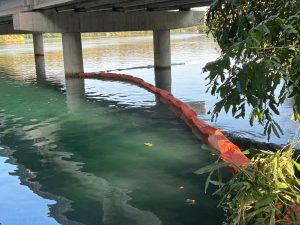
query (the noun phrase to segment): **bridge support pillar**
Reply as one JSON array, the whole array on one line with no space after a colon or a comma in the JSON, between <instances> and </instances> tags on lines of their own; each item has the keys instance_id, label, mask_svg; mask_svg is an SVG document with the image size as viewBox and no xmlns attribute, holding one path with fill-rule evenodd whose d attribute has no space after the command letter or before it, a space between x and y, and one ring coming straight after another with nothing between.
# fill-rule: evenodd
<instances>
[{"instance_id":1,"label":"bridge support pillar","mask_svg":"<svg viewBox=\"0 0 300 225\"><path fill-rule=\"evenodd\" d=\"M44 80L46 76L45 69L44 51L43 34L41 33L33 33L32 35L33 39L33 43L35 60L36 72L38 82L40 80Z\"/></svg>"},{"instance_id":2,"label":"bridge support pillar","mask_svg":"<svg viewBox=\"0 0 300 225\"><path fill-rule=\"evenodd\" d=\"M155 72L155 83L156 87L166 90L166 91L171 92L172 90L172 82L171 73L171 69L157 69L156 67Z\"/></svg>"},{"instance_id":3,"label":"bridge support pillar","mask_svg":"<svg viewBox=\"0 0 300 225\"><path fill-rule=\"evenodd\" d=\"M171 53L170 34L170 30L154 30L153 33L154 53L154 63L155 69L170 69L171 67Z\"/></svg>"},{"instance_id":4,"label":"bridge support pillar","mask_svg":"<svg viewBox=\"0 0 300 225\"><path fill-rule=\"evenodd\" d=\"M44 56L44 50L43 37L42 33L34 33L33 35L32 33L33 39L34 53L35 57Z\"/></svg>"},{"instance_id":5,"label":"bridge support pillar","mask_svg":"<svg viewBox=\"0 0 300 225\"><path fill-rule=\"evenodd\" d=\"M81 41L81 33L63 33L62 35L63 53L64 63L65 75L68 76L75 76L79 73L84 71L83 62L82 44Z\"/></svg>"},{"instance_id":6,"label":"bridge support pillar","mask_svg":"<svg viewBox=\"0 0 300 225\"><path fill-rule=\"evenodd\" d=\"M45 61L44 56L36 56L35 58L36 74L37 83L43 83L46 79L46 78Z\"/></svg>"}]
</instances>

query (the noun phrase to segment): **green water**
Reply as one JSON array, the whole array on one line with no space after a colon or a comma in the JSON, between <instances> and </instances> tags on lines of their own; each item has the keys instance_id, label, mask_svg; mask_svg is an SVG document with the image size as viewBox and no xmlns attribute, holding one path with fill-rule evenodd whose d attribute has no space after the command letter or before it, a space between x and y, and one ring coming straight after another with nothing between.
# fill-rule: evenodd
<instances>
[{"instance_id":1,"label":"green water","mask_svg":"<svg viewBox=\"0 0 300 225\"><path fill-rule=\"evenodd\" d=\"M223 212L216 208L218 200L208 194L204 195L204 185L206 176L195 176L193 171L212 162L213 158L206 152L202 150L202 144L192 134L189 128L162 105L156 102L155 96L137 87L123 83L91 80L64 80L62 44L60 39L49 40L45 41L45 57L36 71L32 43L4 45L0 45L0 224L5 225L51 225L58 224L75 225L79 224L94 225L154 225L158 224L177 225L222 225ZM201 70L205 64L219 57L215 42L204 35L171 35L172 63L181 65L172 66L172 71L164 71L158 76L171 78L172 82L166 85L177 98L195 107L198 115L208 123L226 132L263 142L268 142L261 126L250 126L247 119L235 119L229 114L221 113L217 122L212 123L207 112L216 102L216 98L205 92L207 88L206 74ZM153 44L152 35L143 37L93 38L82 40L83 48L84 68L86 72L109 70L137 76L153 84L156 71L147 69L147 65L153 65ZM282 138L271 137L271 143L284 144L293 137L298 124L289 119L292 111L292 102L288 101L282 106L280 115L276 119L286 134ZM154 144L150 149L143 145L146 141ZM196 200L194 205L188 204L187 199ZM121 71L114 69L127 69Z\"/></svg>"},{"instance_id":2,"label":"green water","mask_svg":"<svg viewBox=\"0 0 300 225\"><path fill-rule=\"evenodd\" d=\"M96 90L98 86L110 86L113 91L122 93L122 89L131 91L141 102L136 108L129 102L118 102L84 89L84 80L67 80L67 92L48 82L30 84L14 80L2 73L0 77L0 146L7 146L5 151L0 152L0 169L1 182L0 189L0 206L7 210L0 212L0 221L4 224L44 224L60 224L155 225L159 224L172 225L208 225L221 224L223 212L216 208L218 199L204 193L205 176L201 177L192 174L196 169L213 161L209 154L201 149L201 144L192 134L190 130L181 120L177 118L164 106L156 102L154 96L142 89L126 84L101 81L85 81ZM154 144L150 149L144 145L146 141ZM12 177L20 180L21 184L17 182L8 182ZM13 197L8 198L6 192L14 192ZM188 204L187 199L195 200L195 204ZM24 186L31 191L22 191ZM30 218L27 222L21 218Z\"/></svg>"}]
</instances>

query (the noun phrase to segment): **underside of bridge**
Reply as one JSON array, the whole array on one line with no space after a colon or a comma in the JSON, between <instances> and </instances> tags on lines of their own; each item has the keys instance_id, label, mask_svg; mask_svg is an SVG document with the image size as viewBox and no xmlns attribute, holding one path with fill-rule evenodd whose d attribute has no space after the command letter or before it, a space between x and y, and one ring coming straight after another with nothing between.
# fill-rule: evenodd
<instances>
[{"instance_id":1,"label":"underside of bridge","mask_svg":"<svg viewBox=\"0 0 300 225\"><path fill-rule=\"evenodd\" d=\"M204 13L199 11L190 10L195 7L207 6L212 2L205 0L102 0L0 0L0 35L9 34L33 34L34 52L36 58L44 56L43 39L42 33L62 33L64 63L66 76L73 76L83 71L83 64L81 38L81 33L86 32L103 32L136 31L149 30L153 31L154 57L154 64L156 69L170 69L171 65L170 29L184 28L199 25L203 22ZM45 60L36 60L36 62L42 62Z\"/></svg>"}]
</instances>

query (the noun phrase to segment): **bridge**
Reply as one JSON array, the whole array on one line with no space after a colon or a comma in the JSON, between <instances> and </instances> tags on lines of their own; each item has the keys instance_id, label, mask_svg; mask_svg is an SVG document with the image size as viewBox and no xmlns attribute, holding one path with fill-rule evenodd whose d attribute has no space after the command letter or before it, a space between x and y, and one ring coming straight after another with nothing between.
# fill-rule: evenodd
<instances>
[{"instance_id":1,"label":"bridge","mask_svg":"<svg viewBox=\"0 0 300 225\"><path fill-rule=\"evenodd\" d=\"M81 38L81 33L88 32L107 32L130 31L153 31L154 59L154 65L156 69L170 69L171 63L170 29L184 28L199 25L203 22L204 12L192 10L196 7L209 6L211 0L106 0L0 0L0 35L11 34L32 34L33 38L34 52L37 64L44 61L39 58L44 56L43 33L62 33L63 52L65 72L66 76L73 76L84 71L83 62Z\"/></svg>"}]
</instances>

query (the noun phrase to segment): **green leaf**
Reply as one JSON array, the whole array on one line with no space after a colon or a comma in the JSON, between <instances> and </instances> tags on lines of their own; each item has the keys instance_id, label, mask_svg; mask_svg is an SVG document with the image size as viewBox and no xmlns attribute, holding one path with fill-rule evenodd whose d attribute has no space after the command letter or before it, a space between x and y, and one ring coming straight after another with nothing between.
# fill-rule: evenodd
<instances>
[{"instance_id":1,"label":"green leaf","mask_svg":"<svg viewBox=\"0 0 300 225\"><path fill-rule=\"evenodd\" d=\"M209 175L206 180L205 185L205 193L207 193L207 191L211 178L212 175L214 171L211 171Z\"/></svg>"},{"instance_id":2,"label":"green leaf","mask_svg":"<svg viewBox=\"0 0 300 225\"><path fill-rule=\"evenodd\" d=\"M210 180L210 183L216 186L223 186L225 183L218 181Z\"/></svg>"},{"instance_id":3,"label":"green leaf","mask_svg":"<svg viewBox=\"0 0 300 225\"><path fill-rule=\"evenodd\" d=\"M271 210L270 209L267 205L267 207L260 208L251 212L252 213L247 213L249 214L245 215L245 218L251 218L257 215L257 214L264 213Z\"/></svg>"},{"instance_id":4,"label":"green leaf","mask_svg":"<svg viewBox=\"0 0 300 225\"><path fill-rule=\"evenodd\" d=\"M272 125L272 129L275 135L279 138L280 138L280 136L274 124L272 122L271 127Z\"/></svg>"},{"instance_id":5,"label":"green leaf","mask_svg":"<svg viewBox=\"0 0 300 225\"><path fill-rule=\"evenodd\" d=\"M196 174L200 175L206 173L211 172L216 170L227 166L231 164L230 163L224 162L216 162L218 163L211 164L201 168L194 172Z\"/></svg>"},{"instance_id":6,"label":"green leaf","mask_svg":"<svg viewBox=\"0 0 300 225\"><path fill-rule=\"evenodd\" d=\"M207 76L211 92L218 97L218 104L215 105L212 116L217 115L222 110L229 112L231 108L235 118L246 117L245 113L241 112L238 108L241 104L241 99L250 106L248 112L256 111L249 116L251 127L255 118L261 126L266 127L265 132L269 137L273 133L278 136L282 133L280 127L274 123L275 127L271 125L274 120L274 114L280 114L280 105L284 104L285 100L289 95L291 98L291 106L299 116L300 106L300 91L299 89L300 77L299 35L300 31L299 23L300 19L299 10L299 0L289 0L283 1L279 0L261 1L239 1L235 0L223 1L213 1L213 2L207 14L207 24L208 30L219 45L221 50L221 54L219 58L213 62L205 65L205 71L210 74ZM269 113L265 113L267 109L271 109ZM277 90L281 90L279 95ZM295 114L292 118L296 119ZM268 126L266 122L270 122ZM235 114L235 109L238 109ZM298 119L300 122L300 115Z\"/></svg>"},{"instance_id":7,"label":"green leaf","mask_svg":"<svg viewBox=\"0 0 300 225\"><path fill-rule=\"evenodd\" d=\"M293 161L294 164L297 170L300 171L300 164L295 161Z\"/></svg>"},{"instance_id":8,"label":"green leaf","mask_svg":"<svg viewBox=\"0 0 300 225\"><path fill-rule=\"evenodd\" d=\"M256 202L255 207L255 208L259 208L263 206L268 205L273 202L273 198L271 197L267 197L265 198L264 198Z\"/></svg>"},{"instance_id":9,"label":"green leaf","mask_svg":"<svg viewBox=\"0 0 300 225\"><path fill-rule=\"evenodd\" d=\"M273 122L278 129L283 136L283 131L280 126L276 121L273 121Z\"/></svg>"},{"instance_id":10,"label":"green leaf","mask_svg":"<svg viewBox=\"0 0 300 225\"><path fill-rule=\"evenodd\" d=\"M262 153L268 155L274 155L274 152L263 150L258 150Z\"/></svg>"},{"instance_id":11,"label":"green leaf","mask_svg":"<svg viewBox=\"0 0 300 225\"><path fill-rule=\"evenodd\" d=\"M275 209L273 209L272 212L270 220L269 225L275 225Z\"/></svg>"},{"instance_id":12,"label":"green leaf","mask_svg":"<svg viewBox=\"0 0 300 225\"><path fill-rule=\"evenodd\" d=\"M276 182L276 184L279 188L284 189L285 189L289 186L285 183L281 182Z\"/></svg>"},{"instance_id":13,"label":"green leaf","mask_svg":"<svg viewBox=\"0 0 300 225\"><path fill-rule=\"evenodd\" d=\"M254 223L254 224L251 225L261 225L265 224L265 219L263 218L257 218Z\"/></svg>"},{"instance_id":14,"label":"green leaf","mask_svg":"<svg viewBox=\"0 0 300 225\"><path fill-rule=\"evenodd\" d=\"M243 152L244 155L249 155L250 153L250 151L248 150L246 150L244 151Z\"/></svg>"},{"instance_id":15,"label":"green leaf","mask_svg":"<svg viewBox=\"0 0 300 225\"><path fill-rule=\"evenodd\" d=\"M258 214L262 213L263 212L264 212L270 208L268 207L264 207L253 211L252 212L247 214L246 216L245 214L245 218L251 218L257 215Z\"/></svg>"},{"instance_id":16,"label":"green leaf","mask_svg":"<svg viewBox=\"0 0 300 225\"><path fill-rule=\"evenodd\" d=\"M208 145L204 144L202 144L201 147L202 149L207 151L211 153L212 154L216 155L220 155L220 152L216 149L213 148Z\"/></svg>"},{"instance_id":17,"label":"green leaf","mask_svg":"<svg viewBox=\"0 0 300 225\"><path fill-rule=\"evenodd\" d=\"M286 25L285 24L285 28L284 31L290 34L296 34L299 32L290 24Z\"/></svg>"},{"instance_id":18,"label":"green leaf","mask_svg":"<svg viewBox=\"0 0 300 225\"><path fill-rule=\"evenodd\" d=\"M274 105L275 104L271 103L269 105L271 109L275 112L275 114L279 115L280 114L278 110Z\"/></svg>"},{"instance_id":19,"label":"green leaf","mask_svg":"<svg viewBox=\"0 0 300 225\"><path fill-rule=\"evenodd\" d=\"M291 117L291 121L292 120L299 122L300 122L300 113L293 113Z\"/></svg>"}]
</instances>

